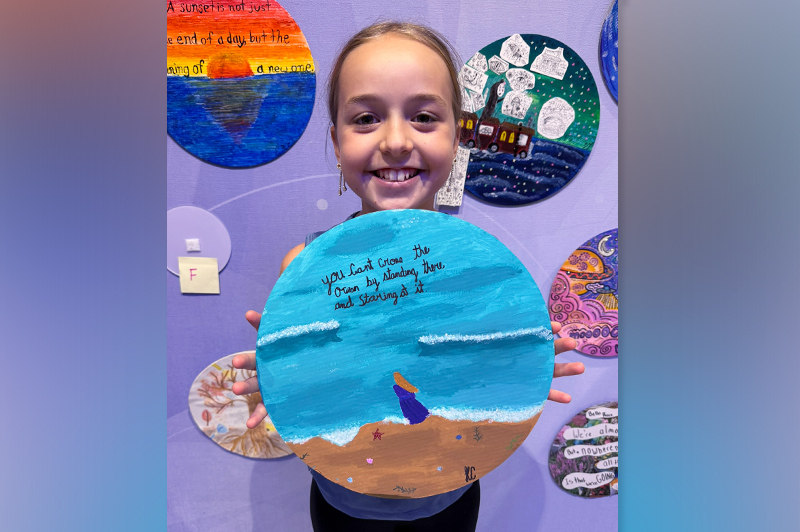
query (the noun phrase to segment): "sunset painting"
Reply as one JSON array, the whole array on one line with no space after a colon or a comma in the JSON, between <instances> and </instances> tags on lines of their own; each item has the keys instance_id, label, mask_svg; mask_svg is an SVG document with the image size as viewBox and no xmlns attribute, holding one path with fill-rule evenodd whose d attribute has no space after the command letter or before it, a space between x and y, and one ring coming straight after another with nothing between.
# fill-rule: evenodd
<instances>
[{"instance_id":1,"label":"sunset painting","mask_svg":"<svg viewBox=\"0 0 800 532\"><path fill-rule=\"evenodd\" d=\"M300 28L286 11L274 0L225 0L202 3L192 3L170 0L167 4L167 45L168 133L176 142L193 155L209 163L232 168L252 167L272 161L287 151L301 136L310 118L315 97L316 79L313 58Z\"/></svg>"}]
</instances>

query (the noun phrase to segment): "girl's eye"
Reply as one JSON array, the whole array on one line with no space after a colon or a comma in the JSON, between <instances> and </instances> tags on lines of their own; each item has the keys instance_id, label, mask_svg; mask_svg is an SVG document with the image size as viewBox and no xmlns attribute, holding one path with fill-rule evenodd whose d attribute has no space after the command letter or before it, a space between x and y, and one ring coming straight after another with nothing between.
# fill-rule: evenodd
<instances>
[{"instance_id":1,"label":"girl's eye","mask_svg":"<svg viewBox=\"0 0 800 532\"><path fill-rule=\"evenodd\" d=\"M376 120L374 116L370 115L363 115L359 116L354 120L355 124L360 125L370 125L376 123Z\"/></svg>"},{"instance_id":2,"label":"girl's eye","mask_svg":"<svg viewBox=\"0 0 800 532\"><path fill-rule=\"evenodd\" d=\"M421 113L415 117L415 121L425 124L431 123L436 121L436 118L434 116L427 113Z\"/></svg>"}]
</instances>

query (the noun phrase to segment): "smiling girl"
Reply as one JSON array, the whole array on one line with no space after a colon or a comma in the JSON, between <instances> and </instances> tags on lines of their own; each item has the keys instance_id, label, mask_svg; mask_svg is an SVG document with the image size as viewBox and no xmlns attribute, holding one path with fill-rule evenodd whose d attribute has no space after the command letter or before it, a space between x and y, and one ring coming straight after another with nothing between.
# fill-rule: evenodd
<instances>
[{"instance_id":1,"label":"smiling girl","mask_svg":"<svg viewBox=\"0 0 800 532\"><path fill-rule=\"evenodd\" d=\"M433 209L436 193L447 181L458 147L458 118L461 108L461 94L452 49L443 37L427 27L408 23L380 22L359 32L346 43L333 66L328 86L328 105L331 122L330 132L340 169L340 193L348 187L361 199L361 210L350 217L391 209ZM315 531L476 530L481 488L478 481L454 491L431 497L412 499L391 499L374 497L353 492L312 471L311 518ZM553 377L576 375L585 371L582 363L556 363ZM281 263L281 272L317 236L320 232L308 235L305 242L290 250ZM240 395L258 391L257 378L234 384L233 392ZM235 356L233 363L236 368L255 370L256 360L253 354ZM575 341L569 337L555 340L555 354L575 349ZM249 429L257 426L266 416L264 405L260 403L247 423ZM548 399L564 403L571 401L570 395L551 389ZM248 310L246 320L258 330L261 314ZM553 322L553 331L557 333L561 326Z\"/></svg>"}]
</instances>

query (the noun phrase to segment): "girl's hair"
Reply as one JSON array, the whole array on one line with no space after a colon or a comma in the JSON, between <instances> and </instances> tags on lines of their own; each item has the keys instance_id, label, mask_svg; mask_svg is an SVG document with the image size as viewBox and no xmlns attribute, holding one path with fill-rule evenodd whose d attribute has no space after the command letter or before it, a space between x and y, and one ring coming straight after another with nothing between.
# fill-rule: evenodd
<instances>
[{"instance_id":1,"label":"girl's hair","mask_svg":"<svg viewBox=\"0 0 800 532\"><path fill-rule=\"evenodd\" d=\"M462 93L458 79L458 70L455 65L460 63L460 58L454 48L446 38L435 30L425 26L407 22L383 21L369 26L363 29L350 38L341 50L330 73L327 86L328 92L328 107L331 123L335 126L338 110L338 84L342 66L349 53L359 46L373 39L389 34L394 34L409 38L425 45L437 53L443 60L447 68L452 86L452 106L454 118L457 124L461 111L462 103Z\"/></svg>"}]
</instances>

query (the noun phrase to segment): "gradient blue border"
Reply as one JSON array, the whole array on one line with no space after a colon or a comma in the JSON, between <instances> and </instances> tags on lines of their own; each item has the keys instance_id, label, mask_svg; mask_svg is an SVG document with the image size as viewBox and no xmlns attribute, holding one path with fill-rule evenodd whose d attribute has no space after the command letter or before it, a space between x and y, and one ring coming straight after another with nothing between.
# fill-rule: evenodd
<instances>
[{"instance_id":1,"label":"gradient blue border","mask_svg":"<svg viewBox=\"0 0 800 532\"><path fill-rule=\"evenodd\" d=\"M3 34L0 115L2 126L0 208L2 308L0 344L3 360L2 514L0 529L12 531L153 531L166 529L166 312L163 264L165 244L166 86L163 69L166 22L162 7L141 2L45 2L4 4L0 21Z\"/></svg>"},{"instance_id":2,"label":"gradient blue border","mask_svg":"<svg viewBox=\"0 0 800 532\"><path fill-rule=\"evenodd\" d=\"M620 2L620 107L621 319L625 324L621 359L622 465L620 530L787 530L795 528L800 512L796 499L799 373L794 337L798 325L796 267L800 260L796 201L800 194L794 155L798 145L797 70L792 63L800 5L790 1L705 3L678 0L669 3ZM6 75L0 77L2 119L0 217L3 293L0 346L6 371L3 393L3 528L9 530L158 530L166 527L165 388L166 315L163 280L165 225L165 83L162 69L165 20L159 10L143 3L78 4L49 1L33 5L19 2L4 6L2 61Z\"/></svg>"}]
</instances>

